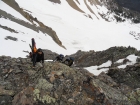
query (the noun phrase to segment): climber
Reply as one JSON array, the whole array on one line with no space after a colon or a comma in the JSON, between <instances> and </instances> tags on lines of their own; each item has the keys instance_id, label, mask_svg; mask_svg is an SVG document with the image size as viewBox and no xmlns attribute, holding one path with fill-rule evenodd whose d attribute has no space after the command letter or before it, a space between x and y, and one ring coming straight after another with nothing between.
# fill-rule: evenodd
<instances>
[{"instance_id":1,"label":"climber","mask_svg":"<svg viewBox=\"0 0 140 105\"><path fill-rule=\"evenodd\" d=\"M63 63L69 66L73 66L72 65L74 61L74 58L73 57L65 56L65 57L62 63Z\"/></svg>"},{"instance_id":2,"label":"climber","mask_svg":"<svg viewBox=\"0 0 140 105\"><path fill-rule=\"evenodd\" d=\"M64 55L62 54L60 54L52 61L56 62L54 61L62 62L64 57Z\"/></svg>"},{"instance_id":3,"label":"climber","mask_svg":"<svg viewBox=\"0 0 140 105\"><path fill-rule=\"evenodd\" d=\"M33 68L34 68L36 64L36 62L39 67L44 67L44 54L41 48L39 48L32 56Z\"/></svg>"},{"instance_id":4,"label":"climber","mask_svg":"<svg viewBox=\"0 0 140 105\"><path fill-rule=\"evenodd\" d=\"M30 59L31 57L31 62L33 62L33 67L34 69L37 62L37 66L42 67L43 67L44 61L44 54L41 48L37 49L36 46L35 40L33 37L31 40L31 46L29 43L30 49L31 47L31 52L29 54Z\"/></svg>"}]
</instances>

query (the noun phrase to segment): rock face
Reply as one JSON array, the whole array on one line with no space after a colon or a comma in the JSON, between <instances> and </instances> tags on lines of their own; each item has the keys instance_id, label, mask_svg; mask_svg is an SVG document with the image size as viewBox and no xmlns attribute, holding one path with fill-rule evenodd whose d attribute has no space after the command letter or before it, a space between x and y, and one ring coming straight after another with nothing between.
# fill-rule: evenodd
<instances>
[{"instance_id":1,"label":"rock face","mask_svg":"<svg viewBox=\"0 0 140 105\"><path fill-rule=\"evenodd\" d=\"M74 57L75 61L75 65L73 66L82 67L86 67L90 66L101 65L103 63L107 62L108 60L112 60L112 56L114 61L114 62L118 60L126 57L131 54L140 55L139 50L138 52L135 48L131 47L125 48L127 47L113 47L106 50L102 51L95 52L94 50L92 50L87 52L83 51L80 51L80 50L76 52L77 53L71 55L67 55L67 56L71 56ZM46 60L53 60L60 54L50 51L52 50L44 49L43 48L44 58ZM127 59L126 58L123 62L123 64L125 64L130 61ZM140 62L138 57L137 61L138 59L138 62ZM24 52L26 52L25 50ZM27 56L28 58L28 55Z\"/></svg>"},{"instance_id":2,"label":"rock face","mask_svg":"<svg viewBox=\"0 0 140 105\"><path fill-rule=\"evenodd\" d=\"M44 57L45 60L54 60L57 55L58 57L58 54L49 50L45 49L43 49Z\"/></svg>"},{"instance_id":3,"label":"rock face","mask_svg":"<svg viewBox=\"0 0 140 105\"><path fill-rule=\"evenodd\" d=\"M28 58L13 58L5 56L0 56L0 105L136 105L140 104L140 89L139 81L140 73L139 71L140 63L136 63L136 64L131 66L127 66L127 68L123 69L114 68L110 68L108 74L102 73L98 76L95 76L84 69L80 68L71 68L61 63L57 62L45 62L44 68L37 67L34 69L32 69L32 64Z\"/></svg>"},{"instance_id":4,"label":"rock face","mask_svg":"<svg viewBox=\"0 0 140 105\"><path fill-rule=\"evenodd\" d=\"M91 51L86 52L82 51L77 51L75 54L69 55L72 56L75 58L75 65L79 67L87 67L91 66L100 65L108 61L109 60L113 61L114 62L120 59L126 58L127 56L132 54L139 55L140 55L140 52L135 49L136 48L130 47L112 47L106 50L102 51L100 51L96 52L91 50Z\"/></svg>"},{"instance_id":5,"label":"rock face","mask_svg":"<svg viewBox=\"0 0 140 105\"><path fill-rule=\"evenodd\" d=\"M124 69L110 69L108 73L108 77L109 76L120 86L118 86L120 91L125 94L126 94L127 97L133 102L135 102L132 104L136 105L140 104L140 93L139 95L140 89L140 63L136 63L136 64L129 66L128 66Z\"/></svg>"},{"instance_id":6,"label":"rock face","mask_svg":"<svg viewBox=\"0 0 140 105\"><path fill-rule=\"evenodd\" d=\"M137 65L137 63L134 65L128 66L124 69L123 70L119 69L118 70L114 69L115 70L110 70L108 73L108 75L112 78L118 83L122 83L129 86L129 87L134 88L132 89L139 88L140 86L140 77L139 79L140 75L140 67L139 62Z\"/></svg>"},{"instance_id":7,"label":"rock face","mask_svg":"<svg viewBox=\"0 0 140 105\"><path fill-rule=\"evenodd\" d=\"M5 105L9 104L10 105L40 105L47 105L45 104L54 105L63 105L61 104L70 105L74 104L77 105L90 105L94 104L99 103L109 104L110 103L103 93L100 90L100 89L93 84L92 81L87 81L88 76L94 76L85 70L77 70L73 68L71 68L63 64L55 62L45 62L45 64L44 68L39 68L37 66L34 70L30 67L33 65L31 64L30 59L22 58L14 58L2 56L0 58L0 96L1 104Z\"/></svg>"}]
</instances>

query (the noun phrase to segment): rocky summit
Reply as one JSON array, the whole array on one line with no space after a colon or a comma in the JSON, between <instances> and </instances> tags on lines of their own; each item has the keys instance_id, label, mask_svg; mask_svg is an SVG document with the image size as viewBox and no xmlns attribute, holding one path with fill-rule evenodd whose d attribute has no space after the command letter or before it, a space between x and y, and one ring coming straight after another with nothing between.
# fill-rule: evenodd
<instances>
[{"instance_id":1,"label":"rocky summit","mask_svg":"<svg viewBox=\"0 0 140 105\"><path fill-rule=\"evenodd\" d=\"M0 105L139 105L140 103L140 61L138 58L136 64L129 66L129 65L124 69L120 69L116 67L110 67L108 73L102 72L100 75L96 76L92 74L86 70L80 67L70 67L62 63L50 61L44 63L44 67L42 68L37 67L33 69L31 60L28 58L12 58L8 56L0 56Z\"/></svg>"}]
</instances>

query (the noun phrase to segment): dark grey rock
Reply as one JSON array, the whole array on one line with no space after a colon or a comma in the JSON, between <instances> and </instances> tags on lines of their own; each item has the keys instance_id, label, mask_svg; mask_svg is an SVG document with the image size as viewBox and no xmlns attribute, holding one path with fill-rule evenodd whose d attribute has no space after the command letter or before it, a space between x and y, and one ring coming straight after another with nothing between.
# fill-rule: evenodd
<instances>
[{"instance_id":1,"label":"dark grey rock","mask_svg":"<svg viewBox=\"0 0 140 105\"><path fill-rule=\"evenodd\" d=\"M7 95L3 95L5 96L0 96L0 105L12 105L12 97Z\"/></svg>"},{"instance_id":2,"label":"dark grey rock","mask_svg":"<svg viewBox=\"0 0 140 105\"><path fill-rule=\"evenodd\" d=\"M4 39L8 40L9 39L14 41L18 41L18 39L17 38L10 36L8 36Z\"/></svg>"},{"instance_id":3,"label":"dark grey rock","mask_svg":"<svg viewBox=\"0 0 140 105\"><path fill-rule=\"evenodd\" d=\"M115 62L120 59L126 58L127 56L132 54L139 55L140 55L140 52L135 49L136 48L130 47L112 47L108 49L107 50L95 52L96 51L87 51L89 52L83 51L77 51L75 54L69 55L75 58L75 65L78 67L87 67L91 66L100 65L108 61L109 60ZM114 65L116 65L115 63Z\"/></svg>"},{"instance_id":4,"label":"dark grey rock","mask_svg":"<svg viewBox=\"0 0 140 105\"><path fill-rule=\"evenodd\" d=\"M54 60L57 55L58 57L58 54L49 50L45 49L43 49L44 57L45 60Z\"/></svg>"},{"instance_id":5,"label":"dark grey rock","mask_svg":"<svg viewBox=\"0 0 140 105\"><path fill-rule=\"evenodd\" d=\"M58 62L44 62L44 68L39 68L31 69L32 63L29 58L9 58L5 56L0 56L1 64L0 63L1 68L0 75L0 84L1 94L10 97L12 96L14 98L6 98L11 102L5 105L15 105L23 104L36 105L46 105L44 104L53 105L58 105L62 104L67 105L109 105L136 105L140 104L139 102L139 98L140 78L139 80L140 74L140 64L138 63L133 65L129 65L124 69L120 69L116 67L109 67L109 70L107 74L103 73L102 72L99 76L95 76L86 70L81 67L68 67L68 66ZM97 62L93 60L94 64L99 64L105 62L105 61L113 58L108 54L112 54L114 47L105 51L97 52L92 51L86 52L79 51L77 55L73 55L76 59L77 64L84 64L84 59L91 59L94 55L98 56L98 60ZM130 54L135 53L139 53L133 48L128 48L118 47L115 54L114 52L113 54L115 61ZM2 103L9 102L4 98L0 99ZM83 59L82 63L78 62L78 57L83 56L79 59ZM7 62L7 59L9 59L7 66L3 65ZM52 51L50 54L54 54Z\"/></svg>"},{"instance_id":6,"label":"dark grey rock","mask_svg":"<svg viewBox=\"0 0 140 105\"><path fill-rule=\"evenodd\" d=\"M140 63L140 58L137 58L136 61L138 63Z\"/></svg>"}]
</instances>

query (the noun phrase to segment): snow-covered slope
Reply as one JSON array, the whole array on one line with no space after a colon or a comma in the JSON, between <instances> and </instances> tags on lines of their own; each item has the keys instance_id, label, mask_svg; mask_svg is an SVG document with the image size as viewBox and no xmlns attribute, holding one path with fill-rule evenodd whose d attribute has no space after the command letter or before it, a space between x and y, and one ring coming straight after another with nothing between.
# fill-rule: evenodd
<instances>
[{"instance_id":1,"label":"snow-covered slope","mask_svg":"<svg viewBox=\"0 0 140 105\"><path fill-rule=\"evenodd\" d=\"M73 3L69 0L61 0L61 4L57 3L51 2L48 0L16 0L16 1L22 9L38 19L40 21L47 26L52 28L54 30L64 46L65 46L67 50L66 50L59 46L53 41L51 37L46 34L39 32L39 33L12 21L8 19L6 19L2 17L0 19L0 25L5 26L6 26L17 31L19 33L12 33L2 28L0 28L1 36L0 34L0 39L2 43L1 48L0 55L6 55L16 57L24 57L28 54L23 52L23 50L27 50L30 51L29 44L31 43L30 40L34 37L36 41L38 49L39 48L48 49L58 53L69 54L75 53L78 50L86 50L84 51L93 50L97 51L102 50L104 50L110 47L115 46L132 46L138 49L139 51L140 47L140 41L135 39L136 38L129 33L131 32L135 32L138 36L140 32L139 27L140 29L140 24L132 24L131 25L129 21L122 23L118 23L114 21L112 22L108 22L103 19L102 18L99 14L100 13L106 13L107 9L103 6L96 2L98 0L93 0L93 4L91 3L87 0L73 0ZM29 24L33 24L27 20L20 14L2 1L0 1L0 9L14 16L19 19L23 20L29 23ZM5 39L6 36L10 36L15 37L19 40L18 41L6 40ZM74 3L81 11L77 10L72 4ZM38 26L37 22L35 24Z\"/></svg>"}]
</instances>

